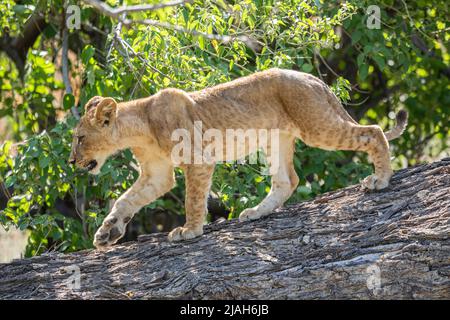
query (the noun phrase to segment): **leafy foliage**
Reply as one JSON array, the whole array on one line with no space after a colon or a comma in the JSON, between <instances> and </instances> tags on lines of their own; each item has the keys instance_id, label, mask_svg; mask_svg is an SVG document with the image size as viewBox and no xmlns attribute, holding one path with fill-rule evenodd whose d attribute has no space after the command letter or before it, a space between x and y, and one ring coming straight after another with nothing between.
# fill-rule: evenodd
<instances>
[{"instance_id":1,"label":"leafy foliage","mask_svg":"<svg viewBox=\"0 0 450 320\"><path fill-rule=\"evenodd\" d=\"M226 42L158 26L136 24L129 28L117 29L117 22L86 6L81 7L83 29L72 31L70 38L75 48L81 43L83 49L77 53L83 68L83 86L77 106L81 114L84 103L94 95L111 96L121 101L150 95L165 87L177 87L188 91L197 90L271 67L291 68L323 76L354 117L364 124L377 123L384 127L393 126L394 111L406 107L410 113L410 125L404 136L393 145L393 152L398 156L394 163L397 168L445 154L449 141L449 56L446 45L450 37L446 26L447 4L443 1L417 1L413 3L385 0L380 2L382 28L369 30L366 25L368 1L352 1L342 2L290 0L284 1L206 1L133 14L132 19L151 19L206 33L225 36L246 35L255 40L252 46L236 39ZM40 1L22 1L20 5L6 0L1 5L0 29L8 28L10 36L17 36L33 8L41 11L50 23L27 54L26 71L23 79L9 57L0 51L0 116L8 122L8 133L0 151L0 174L5 186L15 189L0 217L1 223L6 226L12 224L32 230L27 255L34 255L52 249L72 251L90 247L93 234L110 208L110 204L138 178L132 153L127 150L111 158L95 178L77 170L67 163L75 119L69 111L76 101L72 94L66 94L58 101L56 92L62 93L64 86L57 76L58 70L57 57L61 42L58 22L51 17L64 15L62 1ZM356 183L372 171L364 154L349 152L329 152L308 147L298 141L295 165L301 183L289 201L296 202L311 198L318 194ZM237 217L239 212L260 202L270 189L270 180L257 165L218 164L214 177L212 190L230 212L229 218ZM146 208L183 213L183 205L175 200L184 198L184 182L181 171L177 170L177 187L171 192L175 197L158 199ZM56 207L58 199L68 200L76 206L77 217L64 217ZM112 5L118 5L118 1L107 1Z\"/></svg>"}]
</instances>

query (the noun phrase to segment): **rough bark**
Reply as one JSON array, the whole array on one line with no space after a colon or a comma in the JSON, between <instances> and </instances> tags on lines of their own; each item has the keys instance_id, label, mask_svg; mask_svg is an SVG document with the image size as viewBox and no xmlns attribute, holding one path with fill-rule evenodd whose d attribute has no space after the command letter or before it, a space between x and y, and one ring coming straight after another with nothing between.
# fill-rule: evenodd
<instances>
[{"instance_id":1,"label":"rough bark","mask_svg":"<svg viewBox=\"0 0 450 320\"><path fill-rule=\"evenodd\" d=\"M0 265L0 299L32 299L109 298L130 299L153 298L220 299L262 298L267 299L441 299L450 299L450 157L441 161L398 171L392 179L392 184L386 191L366 192L358 185L322 195L314 200L284 207L269 217L257 221L243 223L232 221L208 225L203 237L180 243L167 243L166 234L143 235L138 242L126 243L103 252L91 250L70 254L53 253ZM70 289L69 283L76 284L70 271L80 269L80 289Z\"/></svg>"}]
</instances>

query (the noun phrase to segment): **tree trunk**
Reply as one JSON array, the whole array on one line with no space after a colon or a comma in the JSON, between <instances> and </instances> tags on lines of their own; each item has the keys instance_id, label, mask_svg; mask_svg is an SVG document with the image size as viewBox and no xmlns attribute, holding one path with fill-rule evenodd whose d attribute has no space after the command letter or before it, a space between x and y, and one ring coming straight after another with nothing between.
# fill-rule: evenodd
<instances>
[{"instance_id":1,"label":"tree trunk","mask_svg":"<svg viewBox=\"0 0 450 320\"><path fill-rule=\"evenodd\" d=\"M385 191L366 192L358 185L322 195L313 200L284 207L269 217L251 222L230 221L207 225L203 237L179 243L167 243L166 234L141 235L138 242L129 242L105 251L87 250L71 254L49 253L41 256L0 265L0 299L34 299L109 298L130 299L155 298L222 299L450 299L450 157L441 161L398 171L393 178L391 186Z\"/></svg>"}]
</instances>

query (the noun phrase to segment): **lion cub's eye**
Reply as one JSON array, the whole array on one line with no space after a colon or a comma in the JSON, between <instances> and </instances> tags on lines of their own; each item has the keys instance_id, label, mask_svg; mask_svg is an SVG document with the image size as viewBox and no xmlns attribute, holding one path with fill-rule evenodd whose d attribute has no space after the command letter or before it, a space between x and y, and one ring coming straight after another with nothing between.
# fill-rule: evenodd
<instances>
[{"instance_id":1,"label":"lion cub's eye","mask_svg":"<svg viewBox=\"0 0 450 320\"><path fill-rule=\"evenodd\" d=\"M78 136L77 138L79 146L81 143L82 145L83 139L84 141L85 136Z\"/></svg>"}]
</instances>

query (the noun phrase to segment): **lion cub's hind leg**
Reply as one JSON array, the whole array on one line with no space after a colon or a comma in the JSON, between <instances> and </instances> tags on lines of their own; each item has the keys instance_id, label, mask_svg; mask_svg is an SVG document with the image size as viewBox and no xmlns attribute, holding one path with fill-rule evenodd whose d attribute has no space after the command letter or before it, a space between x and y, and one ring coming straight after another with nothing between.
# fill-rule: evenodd
<instances>
[{"instance_id":1,"label":"lion cub's hind leg","mask_svg":"<svg viewBox=\"0 0 450 320\"><path fill-rule=\"evenodd\" d=\"M380 190L388 187L390 179L394 173L391 168L390 157L389 144L381 128L377 126L370 126L364 127L358 130L362 131L362 133L356 137L358 151L359 150L367 152L374 165L375 173L369 176L362 181L362 185L366 188L371 190L375 189Z\"/></svg>"},{"instance_id":2,"label":"lion cub's hind leg","mask_svg":"<svg viewBox=\"0 0 450 320\"><path fill-rule=\"evenodd\" d=\"M362 181L362 185L366 188L371 190L375 189L379 190L385 188L389 185L389 181L393 173L390 162L389 144L381 128L377 125L365 126L354 124L349 122L346 122L330 126L321 131L326 133L320 137L322 138L318 140L311 136L303 141L308 145L325 149L364 151L368 154L374 165L375 173Z\"/></svg>"},{"instance_id":3,"label":"lion cub's hind leg","mask_svg":"<svg viewBox=\"0 0 450 320\"><path fill-rule=\"evenodd\" d=\"M280 134L279 145L279 154L272 154L271 157L277 157L277 161L270 162L271 170L274 169L272 177L272 185L270 191L260 204L252 208L248 208L241 212L239 219L240 221L253 220L271 214L276 209L283 205L286 200L290 197L298 185L299 179L295 171L294 166L293 159L295 147L295 137L287 135ZM274 153L276 149L272 147Z\"/></svg>"},{"instance_id":4,"label":"lion cub's hind leg","mask_svg":"<svg viewBox=\"0 0 450 320\"><path fill-rule=\"evenodd\" d=\"M186 191L185 200L186 222L183 227L177 227L168 234L169 241L176 241L192 239L203 234L203 226L207 211L207 200L211 185L212 177L215 165L187 165L183 167L185 175Z\"/></svg>"}]
</instances>

